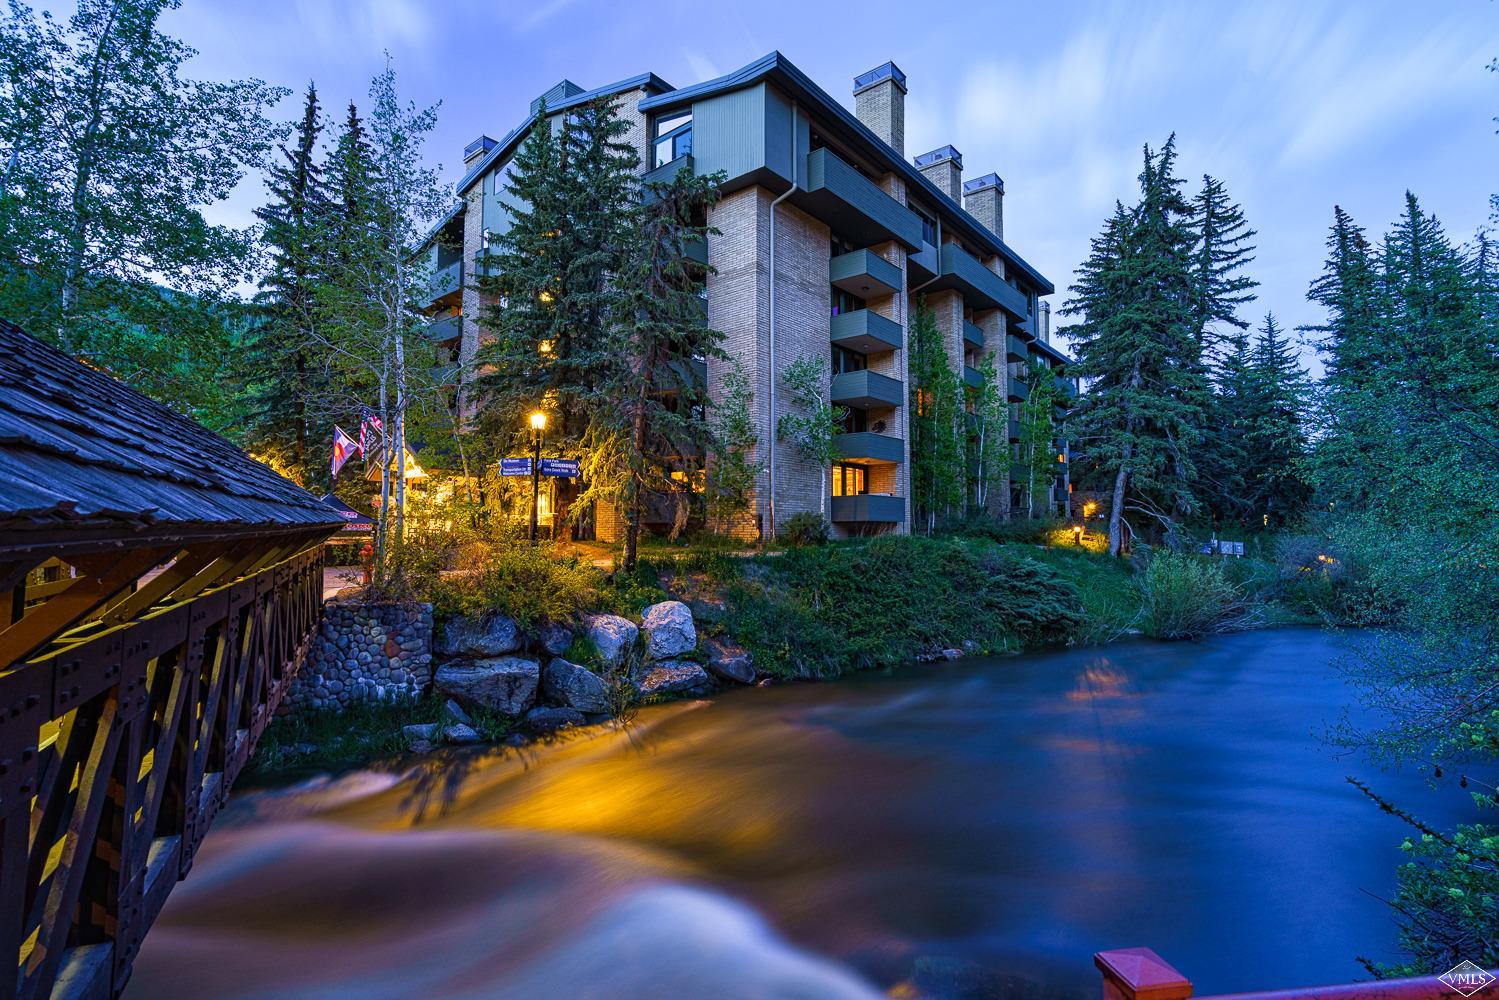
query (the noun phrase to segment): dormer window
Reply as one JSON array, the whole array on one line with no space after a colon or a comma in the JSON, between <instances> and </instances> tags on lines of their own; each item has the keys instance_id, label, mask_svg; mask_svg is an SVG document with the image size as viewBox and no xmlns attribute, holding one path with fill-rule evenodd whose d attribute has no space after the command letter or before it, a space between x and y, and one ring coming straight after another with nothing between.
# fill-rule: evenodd
<instances>
[{"instance_id":1,"label":"dormer window","mask_svg":"<svg viewBox=\"0 0 1499 1000\"><path fill-rule=\"evenodd\" d=\"M653 132L653 164L658 167L692 153L692 117L690 112L673 114L657 119Z\"/></svg>"}]
</instances>

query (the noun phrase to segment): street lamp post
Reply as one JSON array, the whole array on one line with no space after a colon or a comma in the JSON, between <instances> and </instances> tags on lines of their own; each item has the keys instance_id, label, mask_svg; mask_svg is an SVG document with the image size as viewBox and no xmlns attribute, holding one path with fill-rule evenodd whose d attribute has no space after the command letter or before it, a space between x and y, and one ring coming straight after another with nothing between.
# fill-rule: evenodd
<instances>
[{"instance_id":1,"label":"street lamp post","mask_svg":"<svg viewBox=\"0 0 1499 1000\"><path fill-rule=\"evenodd\" d=\"M532 430L533 446L531 473L533 493L530 516L530 545L535 546L538 538L539 492L541 451L542 438L547 419L544 412L537 410L530 415L530 425Z\"/></svg>"}]
</instances>

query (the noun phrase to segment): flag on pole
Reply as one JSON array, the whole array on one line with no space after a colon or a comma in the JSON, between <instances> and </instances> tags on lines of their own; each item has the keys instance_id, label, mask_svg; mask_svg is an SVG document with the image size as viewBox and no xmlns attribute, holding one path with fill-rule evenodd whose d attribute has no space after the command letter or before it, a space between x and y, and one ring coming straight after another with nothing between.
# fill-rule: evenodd
<instances>
[{"instance_id":1,"label":"flag on pole","mask_svg":"<svg viewBox=\"0 0 1499 1000\"><path fill-rule=\"evenodd\" d=\"M335 424L332 448L332 474L335 479L339 472L354 452L360 448L360 443Z\"/></svg>"},{"instance_id":2,"label":"flag on pole","mask_svg":"<svg viewBox=\"0 0 1499 1000\"><path fill-rule=\"evenodd\" d=\"M364 406L361 410L361 418L360 435L358 444L361 455L368 459L371 448L383 443L383 421L368 408ZM370 433L372 428L375 433L372 441Z\"/></svg>"}]
</instances>

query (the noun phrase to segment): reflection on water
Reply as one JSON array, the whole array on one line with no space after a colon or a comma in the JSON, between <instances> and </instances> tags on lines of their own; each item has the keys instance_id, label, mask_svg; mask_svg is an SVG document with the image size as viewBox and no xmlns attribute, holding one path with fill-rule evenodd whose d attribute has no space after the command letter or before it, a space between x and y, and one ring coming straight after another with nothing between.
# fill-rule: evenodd
<instances>
[{"instance_id":1,"label":"reflection on water","mask_svg":"<svg viewBox=\"0 0 1499 1000\"><path fill-rule=\"evenodd\" d=\"M1374 895L1388 893L1403 831L1343 781L1355 773L1439 823L1465 816L1466 797L1332 755L1316 737L1350 699L1331 663L1337 650L1316 630L1277 630L1194 644L1142 644L906 669L891 677L743 692L644 711L633 731L578 734L546 747L429 759L391 773L361 773L284 790L241 793L207 839L189 879L177 887L139 957L129 997L647 997L1096 996L1093 951L1148 943L1184 971L1204 993L1357 979L1357 955L1392 958L1392 923Z\"/></svg>"}]
</instances>

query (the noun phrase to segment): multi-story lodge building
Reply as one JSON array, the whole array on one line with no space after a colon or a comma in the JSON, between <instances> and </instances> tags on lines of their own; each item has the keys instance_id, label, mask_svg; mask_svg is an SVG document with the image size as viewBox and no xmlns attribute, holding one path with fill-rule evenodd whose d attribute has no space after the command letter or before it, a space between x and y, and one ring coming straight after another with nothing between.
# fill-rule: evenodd
<instances>
[{"instance_id":1,"label":"multi-story lodge building","mask_svg":"<svg viewBox=\"0 0 1499 1000\"><path fill-rule=\"evenodd\" d=\"M566 79L532 102L523 122L498 142L484 135L466 147L458 204L433 247L432 338L451 351L466 373L481 343L480 293L471 276L484 267L489 241L509 225L506 171L544 101L549 116L605 94L616 99L647 178L667 178L685 166L701 176L723 171L722 198L706 220L719 234L705 241L707 319L753 386L760 470L753 510L737 531L753 538L800 512L824 512L839 535L907 530L911 522L908 346L915 303L924 296L967 387L978 387L983 356L991 356L1012 405L1027 399L1026 363L1035 356L1058 368L1068 359L1050 344L1049 306L1041 300L1054 286L1004 241L1004 183L993 171L964 181L963 157L952 145L905 157L905 74L890 61L854 79L852 113L775 51L725 76L676 90L651 73L588 91ZM818 470L776 437L777 420L790 408L779 375L802 356L830 360L828 398L849 413L832 470ZM1057 469L1047 471L1035 507L1067 511L1066 443L1057 442ZM1022 484L1009 477L1009 489L990 490L989 508L999 515L1031 506ZM615 518L600 510L596 519L598 537L608 539L619 529ZM712 395L722 379L725 362L709 358L705 372ZM1009 438L1018 440L1018 421L1009 420Z\"/></svg>"}]
</instances>

